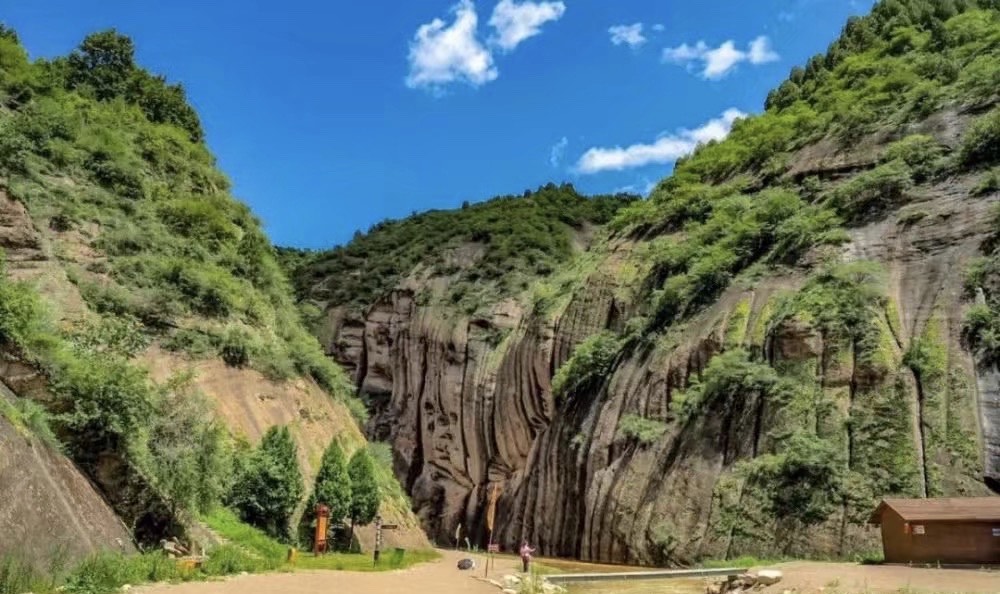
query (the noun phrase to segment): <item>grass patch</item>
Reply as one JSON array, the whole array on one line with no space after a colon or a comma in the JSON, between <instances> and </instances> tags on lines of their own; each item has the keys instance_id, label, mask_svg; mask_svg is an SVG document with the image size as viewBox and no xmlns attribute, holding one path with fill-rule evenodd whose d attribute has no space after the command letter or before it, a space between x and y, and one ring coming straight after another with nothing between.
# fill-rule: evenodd
<instances>
[{"instance_id":1,"label":"grass patch","mask_svg":"<svg viewBox=\"0 0 1000 594\"><path fill-rule=\"evenodd\" d=\"M294 568L313 570L364 571L386 571L406 568L417 564L436 560L440 558L440 554L433 550L415 550L389 549L382 552L378 565L374 563L372 555L368 554L333 553L320 555L306 554L300 554L294 564Z\"/></svg>"}]
</instances>

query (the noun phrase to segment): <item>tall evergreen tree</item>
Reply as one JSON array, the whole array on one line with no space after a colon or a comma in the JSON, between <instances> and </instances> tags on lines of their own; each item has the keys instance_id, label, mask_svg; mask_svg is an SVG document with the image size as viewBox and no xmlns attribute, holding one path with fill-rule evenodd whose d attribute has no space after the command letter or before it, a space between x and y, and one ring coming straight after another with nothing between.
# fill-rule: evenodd
<instances>
[{"instance_id":1,"label":"tall evergreen tree","mask_svg":"<svg viewBox=\"0 0 1000 594\"><path fill-rule=\"evenodd\" d=\"M231 505L239 511L243 520L262 529L273 536L281 538L289 538L289 520L301 498L304 489L302 476L297 463L297 448L286 426L269 428L261 444L241 470L236 480L230 500Z\"/></svg>"},{"instance_id":2,"label":"tall evergreen tree","mask_svg":"<svg viewBox=\"0 0 1000 594\"><path fill-rule=\"evenodd\" d=\"M339 445L333 440L326 450L322 459L321 466L317 475L312 500L313 504L324 504L329 508L331 521L335 522L347 517L351 510L352 496L351 478L348 472L346 459Z\"/></svg>"},{"instance_id":3,"label":"tall evergreen tree","mask_svg":"<svg viewBox=\"0 0 1000 594\"><path fill-rule=\"evenodd\" d=\"M351 482L351 497L350 514L352 525L365 525L371 523L377 514L380 501L380 494L375 475L373 460L367 450L363 448L357 451L351 459L348 470Z\"/></svg>"}]
</instances>

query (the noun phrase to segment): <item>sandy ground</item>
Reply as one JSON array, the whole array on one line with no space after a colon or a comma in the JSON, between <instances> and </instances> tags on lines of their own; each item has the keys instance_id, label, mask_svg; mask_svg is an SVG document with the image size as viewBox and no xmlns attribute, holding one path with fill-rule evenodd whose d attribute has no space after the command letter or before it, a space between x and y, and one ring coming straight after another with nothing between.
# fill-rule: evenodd
<instances>
[{"instance_id":1,"label":"sandy ground","mask_svg":"<svg viewBox=\"0 0 1000 594\"><path fill-rule=\"evenodd\" d=\"M499 588L483 580L482 557L475 556L478 566L474 571L458 571L455 563L467 554L443 550L440 560L400 571L373 573L341 571L305 571L290 573L240 576L222 581L150 586L135 589L143 594L317 594L327 592L341 592L353 594L395 594L401 592L416 594L499 594ZM901 566L867 566L839 563L795 562L773 566L785 573L782 582L762 591L762 594L782 594L787 591L797 594L1000 594L1000 571L912 568ZM646 581L573 585L570 589L571 594L647 594L699 594L705 591L706 580L684 580L667 582ZM499 557L489 577L497 577L518 571L517 561L509 557ZM602 566L574 567L578 571L592 568L609 569Z\"/></svg>"},{"instance_id":2,"label":"sandy ground","mask_svg":"<svg viewBox=\"0 0 1000 594\"><path fill-rule=\"evenodd\" d=\"M784 580L764 591L768 594L780 594L787 590L800 594L896 594L902 592L906 594L968 594L1000 594L1000 571L995 570L914 568L894 565L870 566L838 563L794 562L774 566L784 572Z\"/></svg>"},{"instance_id":3,"label":"sandy ground","mask_svg":"<svg viewBox=\"0 0 1000 594\"><path fill-rule=\"evenodd\" d=\"M461 571L456 568L457 561L467 555L451 551L441 551L443 557L438 561L421 564L405 570L386 572L314 571L240 576L222 581L185 583L176 585L155 585L132 590L144 594L314 594L332 592L355 594L397 594L403 592L415 594L498 594L499 590L495 586L480 579L483 575L482 560L476 556L477 568L470 571ZM495 573L491 568L491 577L515 572L510 560L497 560Z\"/></svg>"}]
</instances>

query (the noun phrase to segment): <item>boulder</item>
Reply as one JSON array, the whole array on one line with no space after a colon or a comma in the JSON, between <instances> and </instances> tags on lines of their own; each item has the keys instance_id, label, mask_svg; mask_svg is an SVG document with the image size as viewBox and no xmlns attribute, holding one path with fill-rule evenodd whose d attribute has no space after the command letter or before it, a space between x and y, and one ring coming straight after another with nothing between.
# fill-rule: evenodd
<instances>
[{"instance_id":1,"label":"boulder","mask_svg":"<svg viewBox=\"0 0 1000 594\"><path fill-rule=\"evenodd\" d=\"M470 570L475 568L475 560L468 558L463 558L457 562L457 568L460 570Z\"/></svg>"},{"instance_id":2,"label":"boulder","mask_svg":"<svg viewBox=\"0 0 1000 594\"><path fill-rule=\"evenodd\" d=\"M778 570L771 570L765 569L757 572L756 577L756 583L766 586L769 586L780 582L783 576L782 572Z\"/></svg>"}]
</instances>

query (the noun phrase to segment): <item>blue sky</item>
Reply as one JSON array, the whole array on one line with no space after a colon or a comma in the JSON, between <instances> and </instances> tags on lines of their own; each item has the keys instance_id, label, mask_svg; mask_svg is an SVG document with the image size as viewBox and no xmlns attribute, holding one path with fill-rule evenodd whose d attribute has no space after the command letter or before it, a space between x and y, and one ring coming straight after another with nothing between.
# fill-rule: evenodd
<instances>
[{"instance_id":1,"label":"blue sky","mask_svg":"<svg viewBox=\"0 0 1000 594\"><path fill-rule=\"evenodd\" d=\"M640 192L670 172L672 160L700 141L724 135L735 116L759 111L768 90L783 80L790 67L827 48L849 15L867 12L872 0L562 0L368 0L361 2L310 0L239 0L147 2L132 0L0 0L0 19L16 29L33 57L67 54L89 32L112 26L135 38L139 63L183 84L202 117L210 145L240 198L251 204L276 244L318 248L340 244L378 221L536 187L549 181L568 181L587 194L629 189Z\"/></svg>"}]
</instances>

